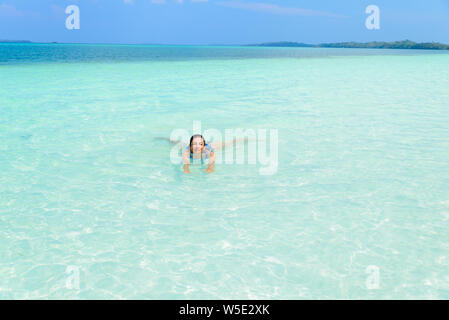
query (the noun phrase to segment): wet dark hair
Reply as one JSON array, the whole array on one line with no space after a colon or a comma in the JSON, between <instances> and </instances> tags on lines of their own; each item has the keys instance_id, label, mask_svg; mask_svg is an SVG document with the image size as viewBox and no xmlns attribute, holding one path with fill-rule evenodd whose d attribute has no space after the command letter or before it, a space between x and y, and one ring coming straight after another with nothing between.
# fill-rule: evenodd
<instances>
[{"instance_id":1,"label":"wet dark hair","mask_svg":"<svg viewBox=\"0 0 449 320\"><path fill-rule=\"evenodd\" d=\"M190 150L190 154L192 154L192 143L194 138L198 137L202 138L204 147L206 144L204 137L200 134L194 134L190 139L190 144L189 142Z\"/></svg>"}]
</instances>

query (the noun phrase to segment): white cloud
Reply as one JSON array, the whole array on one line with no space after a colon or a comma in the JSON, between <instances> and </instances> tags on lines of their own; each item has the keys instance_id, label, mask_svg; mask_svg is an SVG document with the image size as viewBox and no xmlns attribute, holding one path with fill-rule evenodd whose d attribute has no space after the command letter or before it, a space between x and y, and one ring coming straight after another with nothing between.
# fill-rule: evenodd
<instances>
[{"instance_id":1,"label":"white cloud","mask_svg":"<svg viewBox=\"0 0 449 320\"><path fill-rule=\"evenodd\" d=\"M65 15L65 9L62 7L58 5L52 5L50 6L53 13L57 15Z\"/></svg>"},{"instance_id":2,"label":"white cloud","mask_svg":"<svg viewBox=\"0 0 449 320\"><path fill-rule=\"evenodd\" d=\"M273 4L267 3L263 3L255 2L249 3L238 1L221 1L215 3L218 5L233 8L249 10L254 11L260 11L269 13L274 14L286 15L305 16L320 16L337 17L341 18L346 16L324 11L320 11L300 8L288 7L283 7Z\"/></svg>"},{"instance_id":3,"label":"white cloud","mask_svg":"<svg viewBox=\"0 0 449 320\"><path fill-rule=\"evenodd\" d=\"M166 4L169 2L174 2L179 4L183 4L184 2L184 0L148 0L152 3L155 4ZM197 3L204 3L209 1L207 0L190 0L190 2ZM122 1L126 4L134 4L136 0L124 0Z\"/></svg>"},{"instance_id":4,"label":"white cloud","mask_svg":"<svg viewBox=\"0 0 449 320\"><path fill-rule=\"evenodd\" d=\"M24 16L24 12L21 11L14 7L14 6L6 4L2 3L4 4L0 4L0 16L17 17L19 17Z\"/></svg>"},{"instance_id":5,"label":"white cloud","mask_svg":"<svg viewBox=\"0 0 449 320\"><path fill-rule=\"evenodd\" d=\"M151 3L158 4L166 4L168 0L150 0ZM170 2L174 2L179 4L183 4L184 2L184 0L169 0ZM203 2L208 2L208 0L190 0L190 2L197 3ZM126 2L131 1L135 1L133 0L123 0Z\"/></svg>"}]
</instances>

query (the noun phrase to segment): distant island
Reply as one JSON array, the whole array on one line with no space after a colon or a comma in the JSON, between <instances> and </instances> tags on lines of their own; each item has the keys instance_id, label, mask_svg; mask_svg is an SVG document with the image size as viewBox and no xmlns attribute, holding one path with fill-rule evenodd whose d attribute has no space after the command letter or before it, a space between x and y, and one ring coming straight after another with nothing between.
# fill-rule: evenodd
<instances>
[{"instance_id":1,"label":"distant island","mask_svg":"<svg viewBox=\"0 0 449 320\"><path fill-rule=\"evenodd\" d=\"M308 44L304 43L283 41L281 42L273 42L241 45L244 46L276 47L299 47L322 48L357 48L380 49L410 49L433 50L449 50L449 45L436 42L419 43L409 40L402 40L404 41L382 42L375 41L363 43L359 42L344 42L334 43ZM35 43L28 40L0 40L0 43ZM52 42L36 42L36 43L57 44L59 42L54 41ZM235 45L226 45L229 46L237 46Z\"/></svg>"},{"instance_id":2,"label":"distant island","mask_svg":"<svg viewBox=\"0 0 449 320\"><path fill-rule=\"evenodd\" d=\"M25 43L29 44L34 43L42 44L40 43L49 44L57 44L59 43L55 41L49 42L35 42L27 40L0 40L0 43Z\"/></svg>"},{"instance_id":3,"label":"distant island","mask_svg":"<svg viewBox=\"0 0 449 320\"><path fill-rule=\"evenodd\" d=\"M378 42L376 41L364 43L356 42L327 43L324 43L315 45L302 43L292 42L276 42L256 44L252 44L249 46L279 47L302 47L325 48L359 48L382 49L412 49L435 50L449 50L449 45L439 43L435 42L425 43L418 43L408 40L403 41L387 42Z\"/></svg>"},{"instance_id":4,"label":"distant island","mask_svg":"<svg viewBox=\"0 0 449 320\"><path fill-rule=\"evenodd\" d=\"M31 41L27 40L0 40L0 43L32 43Z\"/></svg>"}]
</instances>

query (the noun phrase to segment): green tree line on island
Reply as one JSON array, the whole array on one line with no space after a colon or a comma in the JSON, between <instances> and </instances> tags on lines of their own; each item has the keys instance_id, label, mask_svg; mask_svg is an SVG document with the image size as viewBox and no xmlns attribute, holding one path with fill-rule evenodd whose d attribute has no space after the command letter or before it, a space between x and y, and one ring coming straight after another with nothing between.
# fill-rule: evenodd
<instances>
[{"instance_id":1,"label":"green tree line on island","mask_svg":"<svg viewBox=\"0 0 449 320\"><path fill-rule=\"evenodd\" d=\"M419 43L409 40L403 40L405 41L385 42L380 42L376 41L364 43L356 42L327 43L324 43L315 45L303 43L291 42L278 42L264 43L252 45L253 46L280 47L300 47L333 48L362 48L385 49L416 49L439 50L449 50L449 45L443 44L436 42Z\"/></svg>"}]
</instances>

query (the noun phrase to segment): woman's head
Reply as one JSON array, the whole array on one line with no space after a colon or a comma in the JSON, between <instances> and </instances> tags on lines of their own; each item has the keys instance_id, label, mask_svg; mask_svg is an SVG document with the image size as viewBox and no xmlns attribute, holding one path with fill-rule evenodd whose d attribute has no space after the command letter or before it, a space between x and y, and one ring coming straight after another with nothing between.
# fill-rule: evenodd
<instances>
[{"instance_id":1,"label":"woman's head","mask_svg":"<svg viewBox=\"0 0 449 320\"><path fill-rule=\"evenodd\" d=\"M202 135L198 134L194 134L190 139L190 152L193 153L202 153L205 147L205 140Z\"/></svg>"}]
</instances>

